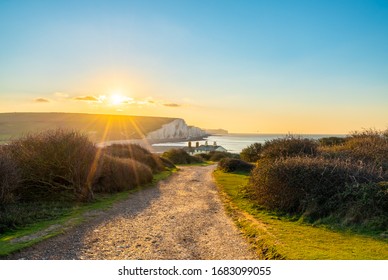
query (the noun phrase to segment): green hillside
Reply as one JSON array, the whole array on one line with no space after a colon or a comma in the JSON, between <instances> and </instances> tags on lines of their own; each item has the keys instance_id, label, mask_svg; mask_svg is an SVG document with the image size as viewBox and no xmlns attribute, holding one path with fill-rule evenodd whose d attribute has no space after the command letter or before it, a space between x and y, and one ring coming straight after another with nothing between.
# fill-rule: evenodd
<instances>
[{"instance_id":1,"label":"green hillside","mask_svg":"<svg viewBox=\"0 0 388 280\"><path fill-rule=\"evenodd\" d=\"M93 114L69 113L0 113L0 141L4 142L10 139L15 138L28 133L32 133L55 128L69 129L82 131L88 135L92 141L97 142L113 140L132 139L142 138L142 136L161 127L161 126L174 120L173 118L133 116Z\"/></svg>"}]
</instances>

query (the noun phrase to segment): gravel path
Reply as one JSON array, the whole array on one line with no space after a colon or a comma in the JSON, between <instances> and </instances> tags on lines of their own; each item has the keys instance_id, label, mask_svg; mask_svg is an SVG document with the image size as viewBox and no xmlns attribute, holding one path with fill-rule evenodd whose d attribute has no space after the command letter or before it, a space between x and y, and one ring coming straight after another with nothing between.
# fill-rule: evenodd
<instances>
[{"instance_id":1,"label":"gravel path","mask_svg":"<svg viewBox=\"0 0 388 280\"><path fill-rule=\"evenodd\" d=\"M255 259L256 257L249 249L240 233L224 212L216 187L211 176L214 166L191 166L182 168L168 179L159 183L156 187L143 190L131 195L129 199L117 204L111 209L98 215L90 221L70 230L66 233L38 244L21 252L11 256L12 259L133 259L191 259Z\"/></svg>"}]
</instances>

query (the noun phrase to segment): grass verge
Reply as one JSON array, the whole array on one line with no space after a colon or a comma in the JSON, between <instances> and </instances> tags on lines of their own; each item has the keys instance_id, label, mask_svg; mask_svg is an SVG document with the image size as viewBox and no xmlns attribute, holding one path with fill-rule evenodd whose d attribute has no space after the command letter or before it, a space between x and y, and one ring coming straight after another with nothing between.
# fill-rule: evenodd
<instances>
[{"instance_id":1,"label":"grass verge","mask_svg":"<svg viewBox=\"0 0 388 280\"><path fill-rule=\"evenodd\" d=\"M249 178L248 174L240 173L227 173L217 170L214 173L214 177L220 190L225 207L228 213L246 237L251 245L261 258L266 259L319 260L323 259L336 260L388 260L388 240L375 236L369 236L358 234L348 231L337 231L320 226L316 226L299 221L293 221L286 217L283 217L266 211L249 199L244 187L247 183Z\"/></svg>"},{"instance_id":2,"label":"grass verge","mask_svg":"<svg viewBox=\"0 0 388 280\"><path fill-rule=\"evenodd\" d=\"M101 211L107 210L114 204L127 198L131 194L145 188L154 186L160 181L170 176L177 169L173 169L168 171L163 171L154 175L152 183L138 187L132 190L113 194L96 194L95 200L90 203L84 203L74 204L63 202L39 204L40 210L44 207L45 216L26 226L18 229L6 232L0 235L0 259L12 253L35 244L41 241L60 234L73 227L91 218L96 215ZM29 207L32 205L21 205L21 207Z\"/></svg>"}]
</instances>

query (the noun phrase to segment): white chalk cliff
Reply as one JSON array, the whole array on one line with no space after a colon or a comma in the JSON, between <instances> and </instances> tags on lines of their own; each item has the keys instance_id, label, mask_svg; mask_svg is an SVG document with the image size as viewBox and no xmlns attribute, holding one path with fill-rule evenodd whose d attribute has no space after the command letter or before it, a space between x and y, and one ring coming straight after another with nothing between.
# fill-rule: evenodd
<instances>
[{"instance_id":1,"label":"white chalk cliff","mask_svg":"<svg viewBox=\"0 0 388 280\"><path fill-rule=\"evenodd\" d=\"M205 131L197 127L189 126L186 123L183 119L175 119L175 120L162 126L160 129L153 131L147 134L147 139L188 139L202 137L207 135Z\"/></svg>"}]
</instances>

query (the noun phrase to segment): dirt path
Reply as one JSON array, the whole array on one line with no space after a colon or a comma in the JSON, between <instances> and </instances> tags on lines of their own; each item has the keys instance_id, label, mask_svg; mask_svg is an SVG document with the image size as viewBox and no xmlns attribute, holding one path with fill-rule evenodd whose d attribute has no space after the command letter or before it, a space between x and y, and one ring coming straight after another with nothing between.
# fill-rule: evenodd
<instances>
[{"instance_id":1,"label":"dirt path","mask_svg":"<svg viewBox=\"0 0 388 280\"><path fill-rule=\"evenodd\" d=\"M155 259L254 259L255 255L251 252L239 232L224 212L215 186L211 176L214 166L191 166L185 167L165 181L159 183L157 187L146 189L138 192L92 220L62 235L58 236L36 245L12 256L13 259Z\"/></svg>"}]
</instances>

